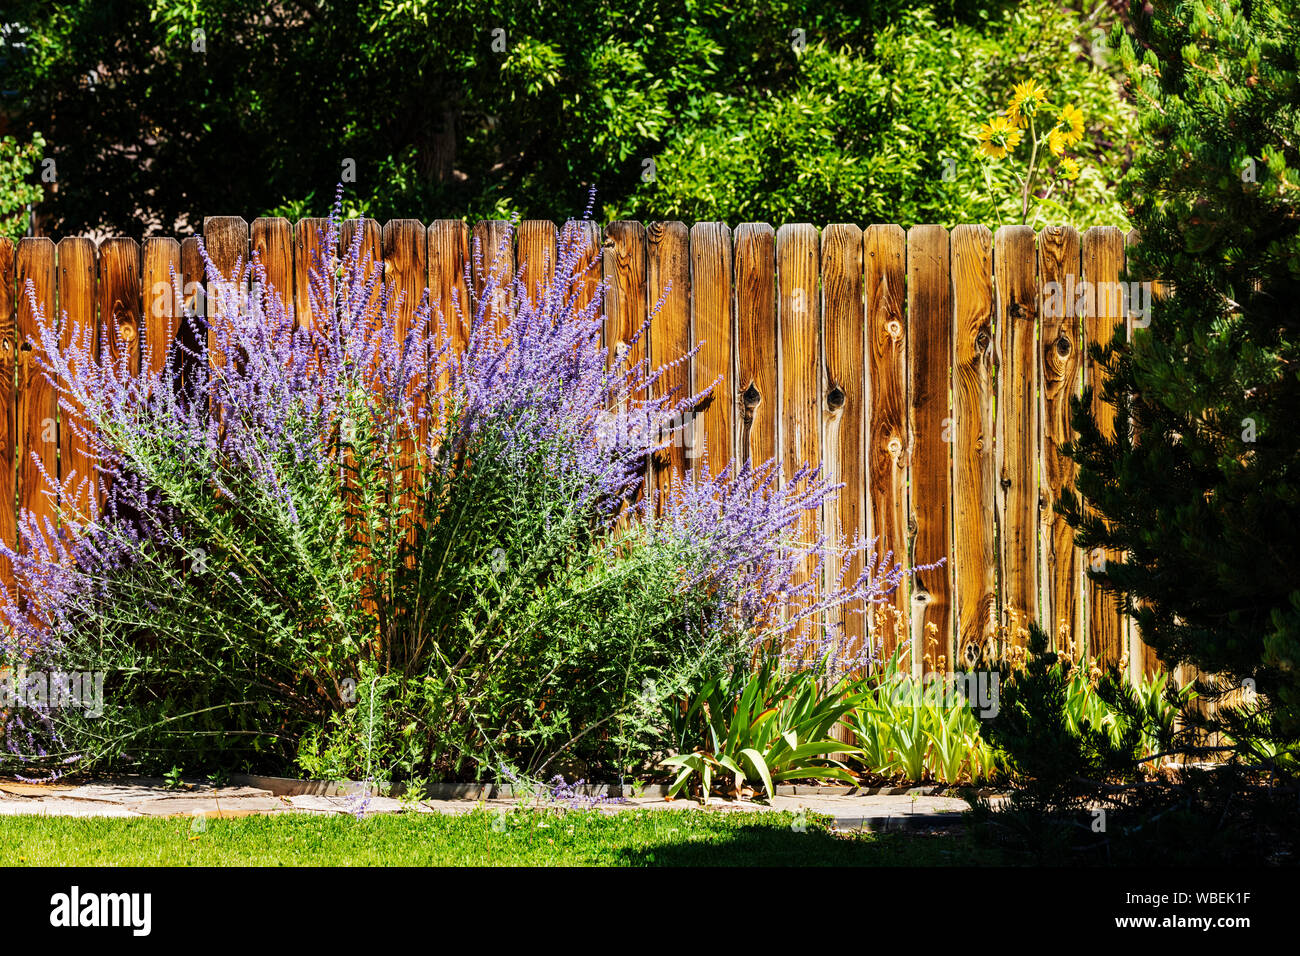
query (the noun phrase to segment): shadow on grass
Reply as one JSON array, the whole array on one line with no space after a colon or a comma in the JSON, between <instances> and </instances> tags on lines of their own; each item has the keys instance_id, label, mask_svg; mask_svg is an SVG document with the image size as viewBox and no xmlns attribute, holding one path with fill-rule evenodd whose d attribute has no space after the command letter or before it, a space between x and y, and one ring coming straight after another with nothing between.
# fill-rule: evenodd
<instances>
[{"instance_id":1,"label":"shadow on grass","mask_svg":"<svg viewBox=\"0 0 1300 956\"><path fill-rule=\"evenodd\" d=\"M824 866L950 866L997 865L1002 861L999 852L971 844L963 827L934 832L909 832L836 834L820 828L802 831L761 825L741 826L710 838L691 841L667 841L622 848L618 854L624 865L662 867L687 866L761 866L784 867Z\"/></svg>"}]
</instances>

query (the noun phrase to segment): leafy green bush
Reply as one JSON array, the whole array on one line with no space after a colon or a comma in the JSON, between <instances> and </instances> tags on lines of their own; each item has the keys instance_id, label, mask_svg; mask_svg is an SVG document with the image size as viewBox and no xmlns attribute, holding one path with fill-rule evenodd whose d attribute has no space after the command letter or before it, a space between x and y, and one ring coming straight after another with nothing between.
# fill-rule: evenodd
<instances>
[{"instance_id":1,"label":"leafy green bush","mask_svg":"<svg viewBox=\"0 0 1300 956\"><path fill-rule=\"evenodd\" d=\"M1176 728L1174 718L1189 700L1189 692L1172 686L1164 676L1146 679L1135 689L1116 664L1104 669L1072 665L1048 646L1047 634L1034 622L1030 622L1028 652L1023 668L1001 665L999 706L995 714L982 722L982 734L1006 762L1017 785L1012 800L1019 806L1042 809L1081 808L1107 784L1136 781L1150 769L1145 759L1162 754L1172 745Z\"/></svg>"},{"instance_id":2,"label":"leafy green bush","mask_svg":"<svg viewBox=\"0 0 1300 956\"><path fill-rule=\"evenodd\" d=\"M0 137L0 238L7 237L15 240L26 234L29 224L28 205L36 203L42 198L43 190L32 181L35 168L42 155L45 143L42 136L37 132L27 144L20 143L12 136Z\"/></svg>"},{"instance_id":3,"label":"leafy green bush","mask_svg":"<svg viewBox=\"0 0 1300 956\"><path fill-rule=\"evenodd\" d=\"M743 89L709 94L703 117L678 129L655 156L655 176L610 212L653 218L836 222L999 222L1020 220L1021 191L1010 166L985 162L978 137L978 121L1002 108L1014 84L1030 79L1048 82L1054 95L1077 105L1090 122L1080 149L1083 173L1049 212L1077 225L1122 225L1128 220L1112 192L1126 157L1115 145L1128 139L1133 118L1118 98L1109 69L1075 53L1080 23L1056 4L1032 2L1003 11L994 9L978 21L947 21L926 4L903 13L867 41L812 44L798 57L787 89Z\"/></svg>"}]
</instances>

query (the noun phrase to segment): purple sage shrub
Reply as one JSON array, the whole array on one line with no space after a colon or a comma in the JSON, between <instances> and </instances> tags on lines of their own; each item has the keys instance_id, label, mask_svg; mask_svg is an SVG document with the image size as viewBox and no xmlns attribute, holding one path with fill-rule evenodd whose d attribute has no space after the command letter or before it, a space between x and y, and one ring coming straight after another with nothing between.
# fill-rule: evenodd
<instances>
[{"instance_id":1,"label":"purple sage shrub","mask_svg":"<svg viewBox=\"0 0 1300 956\"><path fill-rule=\"evenodd\" d=\"M702 461L659 500L641 488L651 456L679 439L702 395L676 394L664 386L667 371L603 348L602 291L581 295L592 260L573 221L560 231L551 280L537 291L488 267L496 250L473 249L473 269L488 276L478 295L442 316L428 296L408 304L363 251L359 228L348 243L337 204L309 271L307 308L295 315L255 257L224 274L202 250L208 284L202 308L186 308L174 341L145 343L141 374L132 372L101 329L74 327L67 342L34 300L40 366L58 391L64 419L97 464L92 475L45 476L58 520L22 515L18 548L0 547L13 566L17 593L6 595L0 652L10 667L96 670L108 674L102 717L62 709L10 714L3 733L11 759L36 768L65 762L128 769L236 765L339 777L470 778L506 763L531 776L616 774L652 766L665 748L664 702L762 652L781 654L787 665L852 670L870 663L870 648L850 648L834 622L839 607L885 601L903 572L874 557L853 581L843 575L862 541L799 540L800 522L837 490L811 468L782 480L775 464L730 463L714 474ZM452 327L466 330L465 348L449 349ZM508 321L499 325L490 306L510 302Z\"/></svg>"}]
</instances>

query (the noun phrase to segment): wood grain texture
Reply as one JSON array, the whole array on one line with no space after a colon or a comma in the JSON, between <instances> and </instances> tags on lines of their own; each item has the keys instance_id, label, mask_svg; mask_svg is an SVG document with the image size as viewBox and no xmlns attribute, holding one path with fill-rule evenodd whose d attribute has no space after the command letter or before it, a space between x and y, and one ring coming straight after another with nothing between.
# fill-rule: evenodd
<instances>
[{"instance_id":1,"label":"wood grain texture","mask_svg":"<svg viewBox=\"0 0 1300 956\"><path fill-rule=\"evenodd\" d=\"M384 285L391 285L390 309L396 310L395 333L399 342L404 341L415 322L416 314L422 302L427 280L426 229L421 221L413 219L395 219L383 225L381 235L381 255L384 262Z\"/></svg>"},{"instance_id":2,"label":"wood grain texture","mask_svg":"<svg viewBox=\"0 0 1300 956\"><path fill-rule=\"evenodd\" d=\"M866 519L868 537L886 568L908 561L907 504L909 463L907 377L907 325L905 317L905 233L898 225L871 225L864 233L864 288L866 304L866 377L870 392L867 404L866 471L867 476ZM910 586L905 578L895 591L892 603L875 608L868 623L873 641L887 660L908 637Z\"/></svg>"},{"instance_id":3,"label":"wood grain texture","mask_svg":"<svg viewBox=\"0 0 1300 956\"><path fill-rule=\"evenodd\" d=\"M58 443L56 390L41 371L38 357L42 354L37 316L32 306L32 297L48 323L55 323L56 305L55 247L48 238L26 238L19 241L15 261L18 297L16 321L19 343L17 390L17 500L20 511L26 509L44 525L45 520L55 523L57 517ZM32 285L29 297L28 282Z\"/></svg>"},{"instance_id":4,"label":"wood grain texture","mask_svg":"<svg viewBox=\"0 0 1300 956\"><path fill-rule=\"evenodd\" d=\"M644 330L649 310L646 269L646 230L638 221L619 221L608 224L603 250L603 271L605 287L605 308L604 341L611 366L644 368L647 354ZM644 395L624 396L624 400L645 397Z\"/></svg>"},{"instance_id":5,"label":"wood grain texture","mask_svg":"<svg viewBox=\"0 0 1300 956\"><path fill-rule=\"evenodd\" d=\"M294 227L294 293L295 322L298 328L310 328L312 324L311 287L311 272L323 268L328 268L324 247L329 220L318 218L306 218L297 222ZM338 250L328 250L334 254Z\"/></svg>"},{"instance_id":6,"label":"wood grain texture","mask_svg":"<svg viewBox=\"0 0 1300 956\"><path fill-rule=\"evenodd\" d=\"M1124 259L1123 234L1115 227L1092 227L1084 235L1082 241L1082 259L1085 294L1084 343L1109 343L1117 328L1123 326L1125 317L1119 281ZM1117 663L1126 651L1126 623L1120 600L1090 577L1087 588L1089 654L1100 661ZM1104 371L1085 354L1083 369L1084 385L1093 387L1091 412L1104 437L1113 439L1115 426L1115 408L1103 401ZM1106 562L1120 560L1123 553L1110 549L1095 549L1085 557L1091 569L1103 569Z\"/></svg>"},{"instance_id":7,"label":"wood grain texture","mask_svg":"<svg viewBox=\"0 0 1300 956\"><path fill-rule=\"evenodd\" d=\"M427 281L432 309L433 341L435 352L430 359L445 369L448 356L439 358L436 351L444 347L453 352L463 351L467 342L472 314L472 308L467 277L469 258L469 227L461 220L435 220L427 229ZM440 382L445 381L445 374L440 376Z\"/></svg>"},{"instance_id":8,"label":"wood grain texture","mask_svg":"<svg viewBox=\"0 0 1300 956\"><path fill-rule=\"evenodd\" d=\"M135 239L115 237L103 240L99 247L99 281L98 286L100 323L108 353L102 358L125 363L130 374L138 374L140 366L141 312L142 295L140 275L140 249Z\"/></svg>"},{"instance_id":9,"label":"wood grain texture","mask_svg":"<svg viewBox=\"0 0 1300 956\"><path fill-rule=\"evenodd\" d=\"M17 348L15 317L16 295L15 260L16 251L14 242L6 237L0 237L0 538L13 549L17 547L16 490L16 446L17 442L15 381ZM0 556L0 579L10 594L14 593L12 566L8 558Z\"/></svg>"},{"instance_id":10,"label":"wood grain texture","mask_svg":"<svg viewBox=\"0 0 1300 956\"><path fill-rule=\"evenodd\" d=\"M656 386L656 394L669 397L674 404L690 396L690 304L691 298L689 244L689 231L683 222L655 222L647 229L647 299L653 311L650 333L650 364L653 369L666 369ZM652 485L656 493L656 512L662 513L663 499L672 481L684 479L687 471L687 455L691 432L688 421L684 417L673 420L676 431L669 439L670 444L653 456L651 476Z\"/></svg>"},{"instance_id":11,"label":"wood grain texture","mask_svg":"<svg viewBox=\"0 0 1300 956\"><path fill-rule=\"evenodd\" d=\"M1027 638L1028 622L1039 619L1037 578L1038 478L1037 305L1035 235L1028 226L999 227L994 244L998 357L997 421L996 425L998 488L996 512L999 538L999 576L1001 583L1001 619L1010 643L1021 646Z\"/></svg>"},{"instance_id":12,"label":"wood grain texture","mask_svg":"<svg viewBox=\"0 0 1300 956\"><path fill-rule=\"evenodd\" d=\"M525 220L520 223L518 229L518 266L522 271L525 293L534 304L552 282L556 266L557 246L557 230L555 224L548 220Z\"/></svg>"},{"instance_id":13,"label":"wood grain texture","mask_svg":"<svg viewBox=\"0 0 1300 956\"><path fill-rule=\"evenodd\" d=\"M908 407L911 442L911 484L908 515L910 540L909 563L913 569L943 561L942 565L914 574L911 607L912 671L915 676L925 671L924 658L935 647L934 659L953 641L955 617L953 605L951 507L951 443L944 440L944 430L951 418L949 397L953 331L948 231L936 225L913 226L907 237L908 297Z\"/></svg>"},{"instance_id":14,"label":"wood grain texture","mask_svg":"<svg viewBox=\"0 0 1300 956\"><path fill-rule=\"evenodd\" d=\"M220 274L216 285L210 277L205 277L205 302L208 321L209 365L214 369L223 366L226 359L219 345L217 332L223 315L234 306L234 297L239 294L236 287L241 285L244 277L237 271L248 260L249 242L248 224L241 217L208 217L204 223L204 242L209 258Z\"/></svg>"},{"instance_id":15,"label":"wood grain texture","mask_svg":"<svg viewBox=\"0 0 1300 956\"><path fill-rule=\"evenodd\" d=\"M177 294L176 283L181 283L183 297L183 274L180 244L173 238L149 238L142 243L142 292L144 296L142 314L142 371L152 376L160 375L167 363L168 353L179 333L182 304Z\"/></svg>"},{"instance_id":16,"label":"wood grain texture","mask_svg":"<svg viewBox=\"0 0 1300 956\"><path fill-rule=\"evenodd\" d=\"M567 292L569 305L575 313L581 313L595 302L603 272L603 253L600 227L593 221L568 221L561 233L556 261L573 264L570 270L575 276L572 287Z\"/></svg>"},{"instance_id":17,"label":"wood grain texture","mask_svg":"<svg viewBox=\"0 0 1300 956\"><path fill-rule=\"evenodd\" d=\"M1057 648L1083 645L1082 552L1074 545L1074 531L1056 509L1064 490L1073 486L1077 466L1059 450L1076 435L1072 427L1070 401L1080 393L1082 359L1081 320L1074 307L1073 291L1080 279L1080 242L1076 231L1069 227L1048 227L1038 236L1038 264L1040 295L1040 356L1042 484L1040 490L1040 622Z\"/></svg>"},{"instance_id":18,"label":"wood grain texture","mask_svg":"<svg viewBox=\"0 0 1300 956\"><path fill-rule=\"evenodd\" d=\"M845 486L826 504L824 518L826 539L831 546L842 540L844 547L851 549L843 584L855 582L863 571L864 557L859 542L865 534L866 459L865 454L866 401L862 230L854 224L827 225L821 236L822 313L824 344L824 368L821 405L823 440L822 459L828 479ZM837 607L828 623L842 630L846 650L855 654L862 646L865 635L865 608L860 600ZM836 588L843 560L839 552L827 565L827 587Z\"/></svg>"},{"instance_id":19,"label":"wood grain texture","mask_svg":"<svg viewBox=\"0 0 1300 956\"><path fill-rule=\"evenodd\" d=\"M690 235L692 306L692 343L699 348L692 364L692 391L696 394L711 390L698 406L691 468L696 469L706 457L710 473L718 474L734 456L734 413L735 376L733 346L731 231L725 223L701 222L692 227Z\"/></svg>"},{"instance_id":20,"label":"wood grain texture","mask_svg":"<svg viewBox=\"0 0 1300 956\"><path fill-rule=\"evenodd\" d=\"M781 354L779 437L783 485L792 482L802 467L821 462L822 350L819 288L820 237L817 229L809 224L787 224L777 229L776 242L778 323ZM821 515L804 511L797 527L798 542L811 545L821 534ZM810 580L815 569L811 555L794 579L796 585ZM801 632L811 631L819 622L809 619ZM797 632L791 638L808 635Z\"/></svg>"},{"instance_id":21,"label":"wood grain texture","mask_svg":"<svg viewBox=\"0 0 1300 956\"><path fill-rule=\"evenodd\" d=\"M263 295L273 292L286 312L292 307L296 280L294 261L294 228L286 218L256 218L251 225L251 250L265 272L265 282L269 289L261 290Z\"/></svg>"},{"instance_id":22,"label":"wood grain texture","mask_svg":"<svg viewBox=\"0 0 1300 956\"><path fill-rule=\"evenodd\" d=\"M493 278L493 292L484 314L485 322L503 332L509 324L512 299L512 283L515 271L514 239L509 222L501 220L484 220L475 224L472 231L473 291L476 309L487 287L489 277Z\"/></svg>"},{"instance_id":23,"label":"wood grain texture","mask_svg":"<svg viewBox=\"0 0 1300 956\"><path fill-rule=\"evenodd\" d=\"M736 385L737 453L739 458L760 466L777 457L778 404L775 239L775 232L768 223L742 223L735 230L735 275L737 323Z\"/></svg>"},{"instance_id":24,"label":"wood grain texture","mask_svg":"<svg viewBox=\"0 0 1300 956\"><path fill-rule=\"evenodd\" d=\"M58 297L60 314L60 347L71 356L74 344L81 347L90 346L92 356L97 354L97 288L98 254L96 247L89 239L68 237L60 241L57 248ZM67 483L70 476L76 474L68 488L71 500L63 504L88 517L97 478L84 434L88 427L82 406L69 395L67 400L77 408L72 411L65 407L59 408L59 452L61 484ZM75 370L78 361L70 357L70 364Z\"/></svg>"},{"instance_id":25,"label":"wood grain texture","mask_svg":"<svg viewBox=\"0 0 1300 956\"><path fill-rule=\"evenodd\" d=\"M994 437L995 372L993 326L992 235L985 226L956 226L951 233L954 322L954 348L953 415L947 435L953 443L954 491L954 537L953 568L957 605L956 659L960 666L981 662L990 651L996 634L996 559L993 521L996 480ZM945 673L953 662L951 657L936 667Z\"/></svg>"}]
</instances>

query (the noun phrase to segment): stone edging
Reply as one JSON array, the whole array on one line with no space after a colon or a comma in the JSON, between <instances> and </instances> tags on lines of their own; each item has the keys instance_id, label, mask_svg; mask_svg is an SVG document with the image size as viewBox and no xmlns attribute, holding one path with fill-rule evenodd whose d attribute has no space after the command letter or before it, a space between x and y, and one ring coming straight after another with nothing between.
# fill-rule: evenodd
<instances>
[{"instance_id":1,"label":"stone edging","mask_svg":"<svg viewBox=\"0 0 1300 956\"><path fill-rule=\"evenodd\" d=\"M305 780L283 777L236 774L231 777L231 784L267 790L276 796L334 796L364 794L379 795L379 786L356 781ZM776 796L957 796L956 791L947 785L854 787L805 785L776 785ZM512 799L516 795L514 785L493 783L432 783L425 788L424 800L477 800ZM617 798L634 796L632 786L616 784L585 784L574 791L582 796ZM651 784L641 788L639 796L661 798L667 797L670 787L665 784ZM982 787L977 793L984 797L997 795L998 791ZM403 789L399 784L390 795L400 794Z\"/></svg>"}]
</instances>

